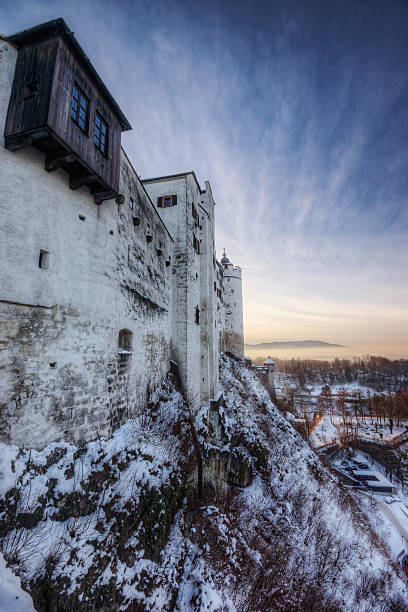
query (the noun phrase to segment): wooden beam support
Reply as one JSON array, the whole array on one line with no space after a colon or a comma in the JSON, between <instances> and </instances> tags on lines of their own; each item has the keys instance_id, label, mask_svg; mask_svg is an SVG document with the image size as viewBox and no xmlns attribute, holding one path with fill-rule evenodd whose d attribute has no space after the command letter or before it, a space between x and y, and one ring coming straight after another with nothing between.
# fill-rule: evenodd
<instances>
[{"instance_id":1,"label":"wooden beam support","mask_svg":"<svg viewBox=\"0 0 408 612\"><path fill-rule=\"evenodd\" d=\"M70 187L72 190L76 190L84 185L88 185L88 183L97 181L99 179L98 175L94 174L90 174L82 173L84 174L76 175L71 175L70 180Z\"/></svg>"},{"instance_id":2,"label":"wooden beam support","mask_svg":"<svg viewBox=\"0 0 408 612\"><path fill-rule=\"evenodd\" d=\"M117 194L112 190L108 190L106 191L102 191L94 193L94 200L97 205L101 204L103 201L115 198Z\"/></svg>"},{"instance_id":3,"label":"wooden beam support","mask_svg":"<svg viewBox=\"0 0 408 612\"><path fill-rule=\"evenodd\" d=\"M67 163L71 163L77 160L78 156L74 153L68 152L63 153L56 153L47 155L45 161L45 169L49 172L54 171L59 168L60 168L62 164Z\"/></svg>"}]
</instances>

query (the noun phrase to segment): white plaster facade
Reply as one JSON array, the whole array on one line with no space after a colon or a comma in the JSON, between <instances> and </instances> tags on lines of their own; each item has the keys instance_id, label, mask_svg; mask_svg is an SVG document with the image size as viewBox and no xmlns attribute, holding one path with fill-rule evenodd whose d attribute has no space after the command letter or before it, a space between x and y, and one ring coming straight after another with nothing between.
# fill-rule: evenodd
<instances>
[{"instance_id":1,"label":"white plaster facade","mask_svg":"<svg viewBox=\"0 0 408 612\"><path fill-rule=\"evenodd\" d=\"M70 189L65 171L45 172L44 154L30 146L13 153L4 147L3 134L18 50L5 40L0 40L0 255L2 263L0 274L0 439L31 447L42 447L51 441L64 439L80 442L108 435L127 418L145 409L147 395L169 371L171 358L177 362L183 387L194 409L207 404L218 395L218 352L224 348L239 355L243 354L241 274L238 268L227 269L216 261L214 242L214 202L209 182L202 190L193 172L141 182L124 152L120 161L120 198L108 200L97 206L88 188ZM177 194L177 205L169 208L157 208L157 196ZM130 331L132 348L127 354L119 345L120 330ZM40 251L46 255L47 266L39 267ZM230 304L228 312L223 309L225 301Z\"/></svg>"}]
</instances>

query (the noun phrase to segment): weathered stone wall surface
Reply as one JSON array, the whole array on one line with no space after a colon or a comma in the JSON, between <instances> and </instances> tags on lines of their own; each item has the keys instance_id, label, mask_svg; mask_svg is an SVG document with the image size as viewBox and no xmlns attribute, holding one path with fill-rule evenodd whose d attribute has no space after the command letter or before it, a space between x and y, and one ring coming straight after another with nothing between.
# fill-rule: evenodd
<instances>
[{"instance_id":1,"label":"weathered stone wall surface","mask_svg":"<svg viewBox=\"0 0 408 612\"><path fill-rule=\"evenodd\" d=\"M0 150L0 207L2 222L0 229L1 260L6 263L0 268L0 407L1 439L28 446L41 447L53 440L65 439L80 442L111 433L125 418L143 409L147 391L160 382L169 368L171 325L171 266L165 264L172 256L173 243L125 155L121 158L121 190L125 196L125 203L119 206L112 199L97 207L87 188L71 191L63 169L48 174L44 169L44 155L31 147L15 152L6 151L1 135ZM3 134L16 57L16 49L0 40L0 133ZM118 353L118 336L121 329L132 331L132 355ZM40 250L48 252L49 264L47 270L39 267ZM132 210L129 205L131 196L134 202Z\"/></svg>"},{"instance_id":2,"label":"weathered stone wall surface","mask_svg":"<svg viewBox=\"0 0 408 612\"><path fill-rule=\"evenodd\" d=\"M222 265L218 262L216 262L216 267L217 271L216 275L217 291L217 303L216 307L217 311L217 318L218 340L218 352L225 351L225 310L224 303L223 280L223 269Z\"/></svg>"},{"instance_id":3,"label":"weathered stone wall surface","mask_svg":"<svg viewBox=\"0 0 408 612\"><path fill-rule=\"evenodd\" d=\"M161 179L156 181L143 183L153 203L157 206L157 197L167 195L177 195L177 205L167 208L156 208L175 241L174 249L173 273L173 306L172 357L178 364L180 376L187 397L196 410L201 406L201 389L200 378L201 370L200 325L195 322L196 307L200 307L200 255L196 253L193 243L193 236L200 238L198 225L193 218L192 209L192 203L198 209L200 198L200 192L191 174L175 178Z\"/></svg>"},{"instance_id":4,"label":"weathered stone wall surface","mask_svg":"<svg viewBox=\"0 0 408 612\"><path fill-rule=\"evenodd\" d=\"M218 365L219 345L219 333L223 331L219 324L217 313L218 298L217 293L218 289L217 276L218 268L215 255L215 205L210 184L207 180L205 186L205 191L201 196L200 225L200 233L202 237L201 280L201 311L206 314L206 329L201 332L201 346L206 349L202 355L202 362L204 362L203 355L207 355L208 369L208 380L205 387L210 399L214 399L218 396L219 384L219 369Z\"/></svg>"},{"instance_id":5,"label":"weathered stone wall surface","mask_svg":"<svg viewBox=\"0 0 408 612\"><path fill-rule=\"evenodd\" d=\"M218 355L221 350L226 350L239 357L243 357L244 349L241 269L232 265L222 266L216 262L214 237L215 231L215 206L210 184L206 182L204 191L199 188L191 172L183 175L148 179L142 182L156 206L158 197L177 195L177 205L166 208L156 208L175 241L175 248L173 298L173 359L178 363L181 379L188 395L196 407L209 405L209 400L217 396L219 387L218 372ZM200 255L196 254L193 247L193 235L200 239ZM198 304L200 311L200 321L198 327L195 321L195 309ZM192 209L193 204L198 212L198 224L193 217Z\"/></svg>"}]
</instances>

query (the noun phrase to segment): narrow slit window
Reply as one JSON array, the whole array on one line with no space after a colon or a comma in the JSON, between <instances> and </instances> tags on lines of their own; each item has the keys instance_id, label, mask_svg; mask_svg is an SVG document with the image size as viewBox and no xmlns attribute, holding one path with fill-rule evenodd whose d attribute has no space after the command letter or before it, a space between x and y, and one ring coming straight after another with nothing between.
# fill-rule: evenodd
<instances>
[{"instance_id":1,"label":"narrow slit window","mask_svg":"<svg viewBox=\"0 0 408 612\"><path fill-rule=\"evenodd\" d=\"M95 115L94 138L94 142L96 147L105 155L107 155L108 147L109 128L107 123L103 120L100 114L97 111Z\"/></svg>"},{"instance_id":2,"label":"narrow slit window","mask_svg":"<svg viewBox=\"0 0 408 612\"><path fill-rule=\"evenodd\" d=\"M129 355L132 353L132 336L133 336L132 332L126 329L119 330L118 347L118 351L120 354Z\"/></svg>"},{"instance_id":3,"label":"narrow slit window","mask_svg":"<svg viewBox=\"0 0 408 612\"><path fill-rule=\"evenodd\" d=\"M195 311L195 322L198 326L200 322L200 310L198 306L196 306Z\"/></svg>"},{"instance_id":4,"label":"narrow slit window","mask_svg":"<svg viewBox=\"0 0 408 612\"><path fill-rule=\"evenodd\" d=\"M201 253L200 252L200 246L199 241L195 235L193 233L193 246L197 254Z\"/></svg>"},{"instance_id":5,"label":"narrow slit window","mask_svg":"<svg viewBox=\"0 0 408 612\"><path fill-rule=\"evenodd\" d=\"M86 133L88 129L89 105L89 100L82 91L76 83L74 86L72 99L71 110L71 117L74 122L79 126L82 131Z\"/></svg>"},{"instance_id":6,"label":"narrow slit window","mask_svg":"<svg viewBox=\"0 0 408 612\"><path fill-rule=\"evenodd\" d=\"M131 197L129 200L129 205L130 209L133 209L134 207L134 201Z\"/></svg>"},{"instance_id":7,"label":"narrow slit window","mask_svg":"<svg viewBox=\"0 0 408 612\"><path fill-rule=\"evenodd\" d=\"M49 252L48 252L44 250L40 250L39 259L39 268L44 269L49 269Z\"/></svg>"}]
</instances>

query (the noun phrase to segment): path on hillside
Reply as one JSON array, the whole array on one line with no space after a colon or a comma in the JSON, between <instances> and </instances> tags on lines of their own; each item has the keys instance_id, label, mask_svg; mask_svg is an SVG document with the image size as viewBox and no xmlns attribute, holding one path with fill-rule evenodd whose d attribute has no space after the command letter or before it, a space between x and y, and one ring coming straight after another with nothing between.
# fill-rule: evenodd
<instances>
[{"instance_id":1,"label":"path on hillside","mask_svg":"<svg viewBox=\"0 0 408 612\"><path fill-rule=\"evenodd\" d=\"M358 492L372 500L375 500L378 506L380 511L383 515L392 525L402 539L401 544L401 552L396 556L397 560L408 548L408 510L402 502L395 502L392 504L386 504L383 498L378 495L367 493L363 491Z\"/></svg>"}]
</instances>

